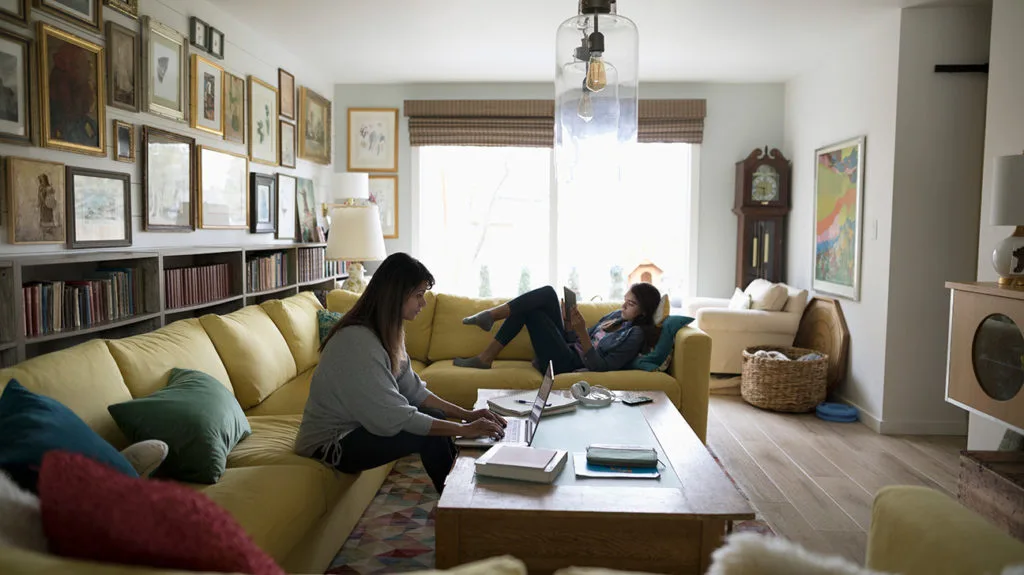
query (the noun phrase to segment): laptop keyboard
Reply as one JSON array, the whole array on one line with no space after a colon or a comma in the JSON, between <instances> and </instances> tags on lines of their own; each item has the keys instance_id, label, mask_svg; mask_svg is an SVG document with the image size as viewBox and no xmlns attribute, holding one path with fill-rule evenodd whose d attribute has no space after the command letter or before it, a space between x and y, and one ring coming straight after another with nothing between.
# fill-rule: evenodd
<instances>
[{"instance_id":1,"label":"laptop keyboard","mask_svg":"<svg viewBox=\"0 0 1024 575\"><path fill-rule=\"evenodd\" d=\"M510 441L520 441L522 437L522 427L524 420L518 419L508 419L504 437L500 440L501 442Z\"/></svg>"}]
</instances>

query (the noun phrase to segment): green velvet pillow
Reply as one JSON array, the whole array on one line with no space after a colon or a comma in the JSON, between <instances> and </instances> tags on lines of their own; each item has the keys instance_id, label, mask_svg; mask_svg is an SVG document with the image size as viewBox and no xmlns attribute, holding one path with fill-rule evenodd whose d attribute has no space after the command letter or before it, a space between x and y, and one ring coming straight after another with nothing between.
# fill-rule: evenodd
<instances>
[{"instance_id":1,"label":"green velvet pillow","mask_svg":"<svg viewBox=\"0 0 1024 575\"><path fill-rule=\"evenodd\" d=\"M232 393L218 380L200 371L175 368L171 372L167 386L149 396L109 406L108 411L124 434L133 442L157 439L168 444L168 455L153 476L191 483L213 484L217 482L225 470L227 456L236 444L251 433L251 428L240 406Z\"/></svg>"},{"instance_id":2,"label":"green velvet pillow","mask_svg":"<svg viewBox=\"0 0 1024 575\"><path fill-rule=\"evenodd\" d=\"M336 312L325 310L317 310L317 316L320 342L322 343L327 336L327 335L337 322L342 318L344 314L340 312Z\"/></svg>"},{"instance_id":3,"label":"green velvet pillow","mask_svg":"<svg viewBox=\"0 0 1024 575\"><path fill-rule=\"evenodd\" d=\"M629 369L637 369L647 371L667 371L674 347L675 335L681 328L693 322L694 318L686 316L673 316L666 317L661 326L661 333L655 348L646 354L639 356L629 365Z\"/></svg>"}]
</instances>

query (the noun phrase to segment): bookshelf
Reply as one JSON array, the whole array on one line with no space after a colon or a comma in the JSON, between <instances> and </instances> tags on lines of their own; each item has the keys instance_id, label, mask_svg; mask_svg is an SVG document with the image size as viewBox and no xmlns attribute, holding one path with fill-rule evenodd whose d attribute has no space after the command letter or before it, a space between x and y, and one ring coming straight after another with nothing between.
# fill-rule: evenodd
<instances>
[{"instance_id":1,"label":"bookshelf","mask_svg":"<svg viewBox=\"0 0 1024 575\"><path fill-rule=\"evenodd\" d=\"M6 367L32 357L73 346L93 338L116 339L150 331L174 322L211 313L224 314L269 300L287 297L303 291L326 291L334 288L337 281L346 277L343 266L322 260L326 244L293 244L249 246L216 246L138 250L94 250L18 256L0 260L0 367ZM261 283L268 271L276 281Z\"/></svg>"}]
</instances>

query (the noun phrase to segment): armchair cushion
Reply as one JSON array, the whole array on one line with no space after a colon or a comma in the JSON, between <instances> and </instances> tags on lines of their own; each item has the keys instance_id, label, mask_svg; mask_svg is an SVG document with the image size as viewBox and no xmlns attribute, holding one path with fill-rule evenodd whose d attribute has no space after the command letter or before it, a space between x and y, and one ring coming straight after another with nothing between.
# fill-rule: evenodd
<instances>
[{"instance_id":1,"label":"armchair cushion","mask_svg":"<svg viewBox=\"0 0 1024 575\"><path fill-rule=\"evenodd\" d=\"M751 309L771 311L781 311L787 303L788 295L788 290L784 284L773 283L763 279L758 278L751 282L743 292L751 298Z\"/></svg>"},{"instance_id":2,"label":"armchair cushion","mask_svg":"<svg viewBox=\"0 0 1024 575\"><path fill-rule=\"evenodd\" d=\"M728 303L728 309L739 310L744 310L751 309L752 305L752 299L750 295L745 293L738 288L735 288L734 294Z\"/></svg>"}]
</instances>

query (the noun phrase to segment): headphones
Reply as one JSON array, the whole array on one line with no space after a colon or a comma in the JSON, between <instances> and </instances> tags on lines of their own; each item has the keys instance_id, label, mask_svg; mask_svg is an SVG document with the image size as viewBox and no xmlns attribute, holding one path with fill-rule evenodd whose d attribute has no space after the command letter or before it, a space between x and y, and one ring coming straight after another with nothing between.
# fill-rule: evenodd
<instances>
[{"instance_id":1,"label":"headphones","mask_svg":"<svg viewBox=\"0 0 1024 575\"><path fill-rule=\"evenodd\" d=\"M612 391L602 386L592 385L585 381L580 381L573 384L570 389L572 396L582 405L586 407L605 407L614 402L616 396Z\"/></svg>"}]
</instances>

